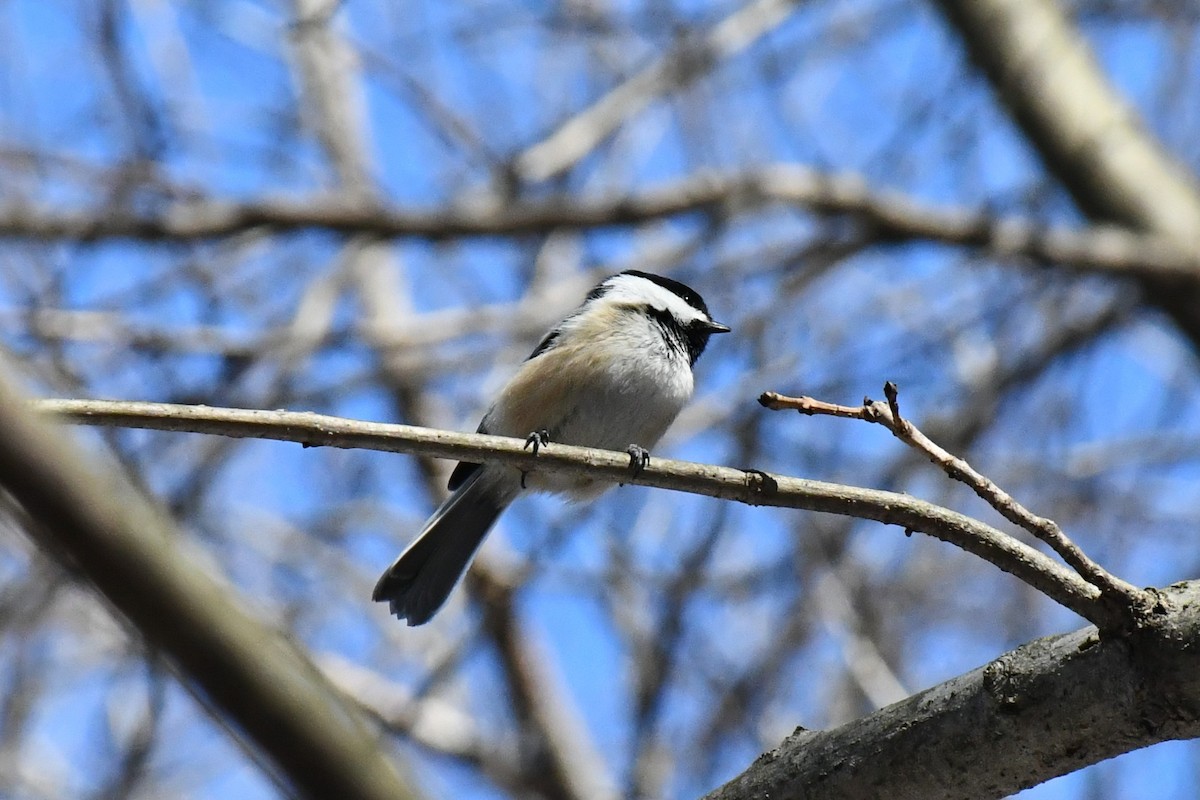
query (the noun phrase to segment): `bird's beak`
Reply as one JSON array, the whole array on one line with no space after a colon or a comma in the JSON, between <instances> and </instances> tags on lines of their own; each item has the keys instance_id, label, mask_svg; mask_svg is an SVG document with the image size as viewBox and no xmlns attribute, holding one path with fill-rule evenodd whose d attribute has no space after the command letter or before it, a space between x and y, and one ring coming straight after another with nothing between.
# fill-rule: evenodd
<instances>
[{"instance_id":1,"label":"bird's beak","mask_svg":"<svg viewBox=\"0 0 1200 800\"><path fill-rule=\"evenodd\" d=\"M706 320L703 324L708 333L724 333L732 331L730 327L721 323L710 320Z\"/></svg>"}]
</instances>

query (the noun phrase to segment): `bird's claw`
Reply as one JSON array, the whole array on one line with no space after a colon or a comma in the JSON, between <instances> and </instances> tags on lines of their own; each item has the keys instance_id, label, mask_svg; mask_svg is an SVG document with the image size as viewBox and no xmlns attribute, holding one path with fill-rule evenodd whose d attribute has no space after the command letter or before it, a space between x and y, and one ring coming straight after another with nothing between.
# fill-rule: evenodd
<instances>
[{"instance_id":1,"label":"bird's claw","mask_svg":"<svg viewBox=\"0 0 1200 800\"><path fill-rule=\"evenodd\" d=\"M630 466L631 476L636 478L648 465L650 460L650 454L648 450L636 444L631 444L627 449L630 459Z\"/></svg>"},{"instance_id":2,"label":"bird's claw","mask_svg":"<svg viewBox=\"0 0 1200 800\"><path fill-rule=\"evenodd\" d=\"M533 455L537 455L540 448L549 444L549 432L545 428L531 433L526 437L524 447L527 449L531 447Z\"/></svg>"},{"instance_id":3,"label":"bird's claw","mask_svg":"<svg viewBox=\"0 0 1200 800\"><path fill-rule=\"evenodd\" d=\"M532 448L532 452L535 457L538 453L540 448L547 445L550 442L548 430L542 429L530 433L526 438L524 448ZM521 475L520 484L522 489L526 489L526 480L527 472L522 470Z\"/></svg>"}]
</instances>

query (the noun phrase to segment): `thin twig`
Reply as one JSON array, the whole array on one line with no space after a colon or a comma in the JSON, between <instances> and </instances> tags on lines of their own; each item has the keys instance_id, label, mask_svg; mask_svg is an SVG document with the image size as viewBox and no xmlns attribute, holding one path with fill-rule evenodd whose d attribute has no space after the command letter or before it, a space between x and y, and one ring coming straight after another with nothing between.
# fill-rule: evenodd
<instances>
[{"instance_id":1,"label":"thin twig","mask_svg":"<svg viewBox=\"0 0 1200 800\"><path fill-rule=\"evenodd\" d=\"M1087 581L1101 590L1102 594L1119 602L1117 606L1135 615L1154 604L1148 594L1113 575L1091 559L1071 540L1053 520L1034 514L996 484L969 465L965 460L950 453L932 440L900 414L897 385L889 381L884 386L886 403L865 398L861 406L855 407L833 404L807 397L790 397L774 392L766 392L759 399L760 404L772 410L794 410L807 415L823 415L864 420L884 426L903 442L926 456L950 477L965 484L1006 519L1027 531L1048 545Z\"/></svg>"}]
</instances>

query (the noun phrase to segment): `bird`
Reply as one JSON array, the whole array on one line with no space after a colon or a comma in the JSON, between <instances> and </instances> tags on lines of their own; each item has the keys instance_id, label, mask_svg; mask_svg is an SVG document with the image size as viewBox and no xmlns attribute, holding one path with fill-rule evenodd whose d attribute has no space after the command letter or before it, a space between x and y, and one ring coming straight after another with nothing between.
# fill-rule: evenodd
<instances>
[{"instance_id":1,"label":"bird","mask_svg":"<svg viewBox=\"0 0 1200 800\"><path fill-rule=\"evenodd\" d=\"M693 368L713 334L729 332L731 327L714 321L701 295L678 280L638 270L627 270L604 279L589 292L580 306L549 331L494 399L478 427L478 433L523 438L536 456L539 449L557 443L629 452L634 475L649 463L649 449L655 445L689 400L694 388ZM526 472L509 465L460 462L448 480L449 495L410 544L380 577L371 596L374 601L387 602L391 613L412 627L427 623L446 601L498 517L524 491L561 493L576 501L592 500L611 487L611 482L540 472Z\"/></svg>"}]
</instances>

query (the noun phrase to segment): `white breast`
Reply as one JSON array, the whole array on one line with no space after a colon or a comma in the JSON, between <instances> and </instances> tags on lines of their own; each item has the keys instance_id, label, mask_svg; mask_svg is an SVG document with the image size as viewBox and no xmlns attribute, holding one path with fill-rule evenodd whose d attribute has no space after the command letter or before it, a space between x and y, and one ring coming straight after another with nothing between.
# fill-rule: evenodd
<instances>
[{"instance_id":1,"label":"white breast","mask_svg":"<svg viewBox=\"0 0 1200 800\"><path fill-rule=\"evenodd\" d=\"M534 431L547 430L553 442L624 451L631 443L652 449L690 398L694 387L692 371L686 357L668 347L653 322L640 313L613 311L619 318L607 313L582 317L562 336L560 345L525 364L504 389L486 421L490 433L522 437ZM577 496L591 496L608 487L587 481L529 474L526 482L529 488L569 492Z\"/></svg>"}]
</instances>

